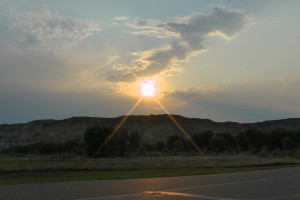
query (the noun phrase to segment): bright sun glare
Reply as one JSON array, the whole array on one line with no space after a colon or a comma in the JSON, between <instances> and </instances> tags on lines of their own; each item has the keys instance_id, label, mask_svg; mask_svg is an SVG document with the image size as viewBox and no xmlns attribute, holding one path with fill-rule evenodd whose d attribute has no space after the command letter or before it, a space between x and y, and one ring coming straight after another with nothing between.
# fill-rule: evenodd
<instances>
[{"instance_id":1,"label":"bright sun glare","mask_svg":"<svg viewBox=\"0 0 300 200\"><path fill-rule=\"evenodd\" d=\"M155 86L153 82L154 81L148 80L150 81L146 81L142 83L141 84L141 91L140 91L142 96L147 97L151 97L155 96L156 91Z\"/></svg>"}]
</instances>

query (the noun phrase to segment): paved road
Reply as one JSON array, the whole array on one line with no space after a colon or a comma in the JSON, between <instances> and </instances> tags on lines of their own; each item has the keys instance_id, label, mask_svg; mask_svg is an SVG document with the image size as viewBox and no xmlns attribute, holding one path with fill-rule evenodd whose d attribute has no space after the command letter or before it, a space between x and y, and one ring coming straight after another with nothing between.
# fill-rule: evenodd
<instances>
[{"instance_id":1,"label":"paved road","mask_svg":"<svg viewBox=\"0 0 300 200\"><path fill-rule=\"evenodd\" d=\"M271 200L288 199L300 199L300 167L289 168L241 173L233 173L213 175L189 176L183 177L161 178L138 179L132 180L91 181L68 182L60 183L32 184L24 185L0 186L0 199L3 200L100 200L105 199L110 200L114 199L127 200L144 199L157 200L165 199L176 200L192 199L209 200L226 200L249 199Z\"/></svg>"}]
</instances>

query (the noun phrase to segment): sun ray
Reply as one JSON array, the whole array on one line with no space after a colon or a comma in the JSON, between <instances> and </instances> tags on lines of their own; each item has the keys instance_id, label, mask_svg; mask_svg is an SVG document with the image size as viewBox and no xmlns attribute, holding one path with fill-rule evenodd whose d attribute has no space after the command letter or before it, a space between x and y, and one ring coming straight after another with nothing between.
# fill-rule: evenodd
<instances>
[{"instance_id":1,"label":"sun ray","mask_svg":"<svg viewBox=\"0 0 300 200\"><path fill-rule=\"evenodd\" d=\"M174 124L186 138L196 149L197 151L201 153L203 157L210 165L215 171L218 175L220 173L216 166L214 164L205 154L201 149L193 140L190 136L185 130L169 112L166 108L159 100L156 96L154 98L156 102L160 107L167 115ZM115 135L117 132L126 121L128 118L137 107L142 101L144 98L144 96L141 96L135 103L128 112L121 120L120 123L116 125L112 132L104 142L94 155L97 155L105 146ZM220 176L226 183L228 182L226 178L222 175ZM91 158L86 164L85 168L86 167L92 162ZM234 189L228 184L229 187L232 192L236 193Z\"/></svg>"},{"instance_id":2,"label":"sun ray","mask_svg":"<svg viewBox=\"0 0 300 200\"><path fill-rule=\"evenodd\" d=\"M132 107L128 112L121 120L119 124L118 123L114 129L113 129L112 133L108 136L104 142L100 147L95 154L96 156L105 146L114 136L121 127L126 121L128 118L140 103L142 102L143 98L143 97L139 98L138 100Z\"/></svg>"},{"instance_id":3,"label":"sun ray","mask_svg":"<svg viewBox=\"0 0 300 200\"><path fill-rule=\"evenodd\" d=\"M167 115L174 124L181 132L194 147L201 153L203 157L210 165L215 171L218 174L220 174L220 172L217 168L217 167L205 154L201 149L193 140L190 136L184 129L177 121L168 111L162 103L156 98L155 99L157 103L161 108ZM236 193L233 187L232 187L229 183L228 186L233 193ZM226 178L222 175L220 176L226 183L228 182Z\"/></svg>"},{"instance_id":4,"label":"sun ray","mask_svg":"<svg viewBox=\"0 0 300 200\"><path fill-rule=\"evenodd\" d=\"M190 136L185 130L177 121L168 111L162 103L156 98L155 99L157 103L161 108L167 115L174 124L186 138L196 149L197 151L201 153L204 159L214 168L217 173L218 171L216 167L213 163L205 154L202 150L193 140Z\"/></svg>"},{"instance_id":5,"label":"sun ray","mask_svg":"<svg viewBox=\"0 0 300 200\"><path fill-rule=\"evenodd\" d=\"M183 128L176 120L168 111L158 99L157 98L155 99L157 103L163 110L174 124L183 134L188 140L199 152L203 153L203 152L200 147L196 144L190 136Z\"/></svg>"},{"instance_id":6,"label":"sun ray","mask_svg":"<svg viewBox=\"0 0 300 200\"><path fill-rule=\"evenodd\" d=\"M130 115L142 101L143 99L143 97L142 97L138 99L128 112L121 120L119 124L117 124L115 128L114 128L112 132L100 147L94 155L93 157L99 153L105 146L114 136L121 127L126 121ZM90 164L92 162L92 158L88 160L84 168L87 168Z\"/></svg>"}]
</instances>

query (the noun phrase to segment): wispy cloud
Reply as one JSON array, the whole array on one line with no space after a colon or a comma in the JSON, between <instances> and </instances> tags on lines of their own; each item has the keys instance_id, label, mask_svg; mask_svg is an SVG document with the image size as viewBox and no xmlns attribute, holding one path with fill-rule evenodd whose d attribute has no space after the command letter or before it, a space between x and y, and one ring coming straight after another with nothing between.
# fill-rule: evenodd
<instances>
[{"instance_id":1,"label":"wispy cloud","mask_svg":"<svg viewBox=\"0 0 300 200\"><path fill-rule=\"evenodd\" d=\"M160 38L171 38L169 37L179 38L180 36L179 34L173 31L166 28L166 25L160 22L153 20L140 20L133 24L128 24L128 27L132 28L134 30L130 31L130 32L135 35L143 35Z\"/></svg>"},{"instance_id":2,"label":"wispy cloud","mask_svg":"<svg viewBox=\"0 0 300 200\"><path fill-rule=\"evenodd\" d=\"M133 73L140 77L143 77L168 74L173 71L178 71L180 68L180 62L188 61L192 56L206 50L205 41L207 37L216 36L229 40L233 38L244 28L254 23L253 20L246 12L222 6L216 6L212 12L207 14L199 13L180 18L176 22L166 23L159 23L153 20L141 20L134 24L129 25L133 34L145 35L160 38L174 39L172 42L163 47L135 53L133 55L139 57L131 61L130 71L120 73L114 72L114 74L108 78L108 80L117 82L121 81L125 82L130 81Z\"/></svg>"},{"instance_id":3,"label":"wispy cloud","mask_svg":"<svg viewBox=\"0 0 300 200\"><path fill-rule=\"evenodd\" d=\"M178 62L179 60L183 61L188 57L189 47L183 44L173 42L175 43L171 44L159 49L155 49L137 53L133 53L133 55L139 57L136 59L131 61L131 66L123 66L123 71L118 71L114 70L114 72L111 76L107 79L114 82L130 82L134 81L138 77L143 77L159 75L163 75L170 72L179 71L180 69Z\"/></svg>"},{"instance_id":4,"label":"wispy cloud","mask_svg":"<svg viewBox=\"0 0 300 200\"><path fill-rule=\"evenodd\" d=\"M300 81L300 73L290 73L292 74L287 74L280 77L281 82L283 83L284 87L288 87L295 84L296 83Z\"/></svg>"},{"instance_id":5,"label":"wispy cloud","mask_svg":"<svg viewBox=\"0 0 300 200\"><path fill-rule=\"evenodd\" d=\"M113 18L118 21L126 21L131 18L128 18L130 17L125 16L120 16Z\"/></svg>"},{"instance_id":6,"label":"wispy cloud","mask_svg":"<svg viewBox=\"0 0 300 200\"><path fill-rule=\"evenodd\" d=\"M188 102L190 102L201 99L206 98L212 90L213 89L203 88L191 88L187 90L179 90L165 91L164 94L166 98L174 98L182 100Z\"/></svg>"},{"instance_id":7,"label":"wispy cloud","mask_svg":"<svg viewBox=\"0 0 300 200\"><path fill-rule=\"evenodd\" d=\"M40 44L43 42L37 37L32 35L28 35L22 40L20 40L16 42L16 45L19 47L26 49L30 47L31 46L35 46Z\"/></svg>"},{"instance_id":8,"label":"wispy cloud","mask_svg":"<svg viewBox=\"0 0 300 200\"><path fill-rule=\"evenodd\" d=\"M47 9L42 10L44 11L38 12L27 12L19 13L15 11L10 13L12 24L13 27L21 31L33 34L40 39L59 38L64 38L77 41L80 41L84 39L101 30L100 26L98 24L74 19L64 16Z\"/></svg>"}]
</instances>

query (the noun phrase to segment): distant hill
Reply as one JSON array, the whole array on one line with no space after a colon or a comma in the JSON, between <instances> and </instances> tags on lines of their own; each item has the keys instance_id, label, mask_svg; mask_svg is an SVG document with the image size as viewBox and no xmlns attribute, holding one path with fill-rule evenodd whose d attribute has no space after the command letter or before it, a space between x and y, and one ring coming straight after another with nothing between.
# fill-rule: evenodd
<instances>
[{"instance_id":1,"label":"distant hill","mask_svg":"<svg viewBox=\"0 0 300 200\"><path fill-rule=\"evenodd\" d=\"M73 139L82 140L84 131L89 127L96 125L103 126L116 126L122 120L123 116L119 117L113 118L80 117L74 117L62 120L38 120L22 124L6 124L0 125L0 148L8 147L12 145L27 144L44 141L65 141ZM215 122L211 120L207 119L189 118L178 115L172 115L176 120L184 129L187 133L191 134L199 133L205 131L210 130L216 133L225 132L236 134L247 129L256 129L264 132L268 132L280 128L291 130L300 130L300 118L267 121L256 123L219 122ZM137 116L129 116L122 128L138 131L142 136L142 140L150 143L165 140L171 135L176 134L181 134L179 130L170 119L167 115L141 115Z\"/></svg>"}]
</instances>

